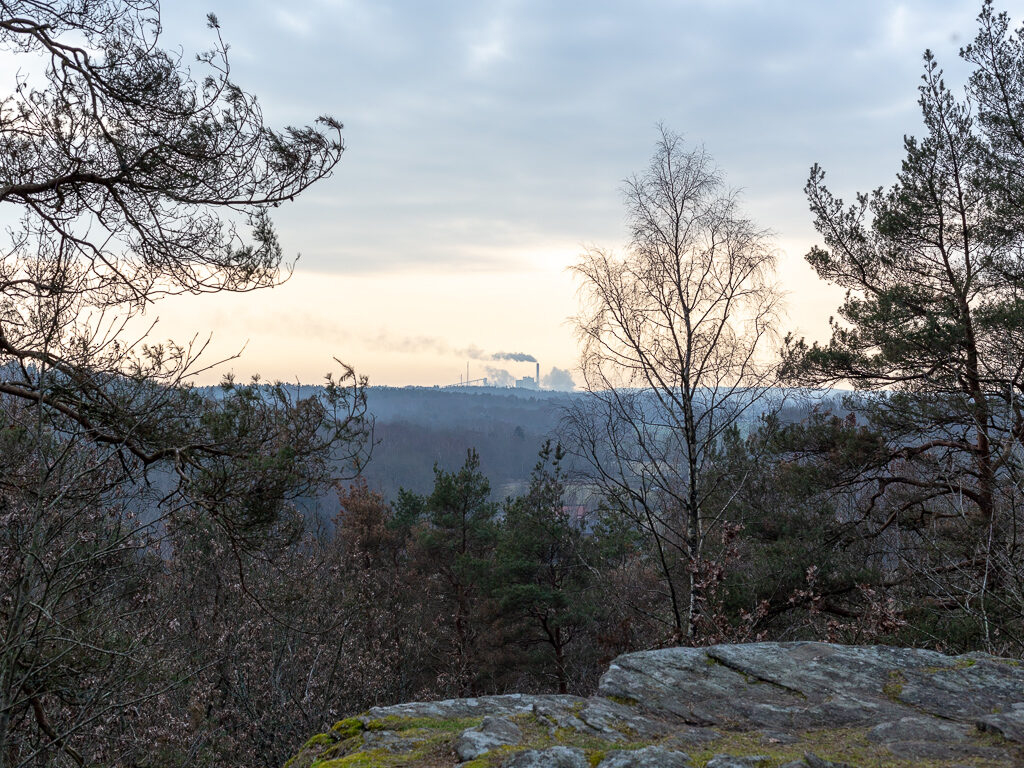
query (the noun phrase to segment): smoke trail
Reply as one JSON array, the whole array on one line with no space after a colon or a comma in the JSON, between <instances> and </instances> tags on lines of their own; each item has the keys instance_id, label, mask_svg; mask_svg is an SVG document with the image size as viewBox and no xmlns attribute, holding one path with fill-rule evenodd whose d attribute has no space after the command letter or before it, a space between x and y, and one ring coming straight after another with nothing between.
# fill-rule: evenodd
<instances>
[{"instance_id":1,"label":"smoke trail","mask_svg":"<svg viewBox=\"0 0 1024 768\"><path fill-rule=\"evenodd\" d=\"M475 360L481 360L488 359L488 357L482 349L473 344L472 343L469 347L455 350L455 353L460 356Z\"/></svg>"},{"instance_id":2,"label":"smoke trail","mask_svg":"<svg viewBox=\"0 0 1024 768\"><path fill-rule=\"evenodd\" d=\"M513 353L499 352L492 355L491 359L496 360L508 360L520 362L538 362L534 356L524 353Z\"/></svg>"},{"instance_id":3,"label":"smoke trail","mask_svg":"<svg viewBox=\"0 0 1024 768\"><path fill-rule=\"evenodd\" d=\"M429 336L399 336L382 329L378 334L370 339L371 345L376 349L394 352L413 354L424 353L432 353L442 355L452 355L477 360L488 360L493 358L474 343L464 348L453 348L444 340Z\"/></svg>"}]
</instances>

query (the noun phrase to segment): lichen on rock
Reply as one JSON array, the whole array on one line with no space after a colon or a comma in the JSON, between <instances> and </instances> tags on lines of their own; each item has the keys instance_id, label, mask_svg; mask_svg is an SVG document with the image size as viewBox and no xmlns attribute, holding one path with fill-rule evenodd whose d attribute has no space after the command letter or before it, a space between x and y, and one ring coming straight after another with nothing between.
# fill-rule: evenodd
<instances>
[{"instance_id":1,"label":"lichen on rock","mask_svg":"<svg viewBox=\"0 0 1024 768\"><path fill-rule=\"evenodd\" d=\"M286 768L439 768L458 765L464 768L784 768L949 768L966 765L982 768L1024 764L1024 666L980 653L954 657L918 649L794 642L667 649L628 654L613 661L593 697L509 695L410 703L372 709L309 739Z\"/></svg>"}]
</instances>

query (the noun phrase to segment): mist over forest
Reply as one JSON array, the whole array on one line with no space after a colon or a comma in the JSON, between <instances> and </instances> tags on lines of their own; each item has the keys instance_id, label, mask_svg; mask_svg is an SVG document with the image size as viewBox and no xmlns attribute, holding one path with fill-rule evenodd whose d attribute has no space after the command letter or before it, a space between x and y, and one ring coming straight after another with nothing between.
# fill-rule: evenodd
<instances>
[{"instance_id":1,"label":"mist over forest","mask_svg":"<svg viewBox=\"0 0 1024 768\"><path fill-rule=\"evenodd\" d=\"M568 393L477 387L443 389L371 387L367 397L367 408L374 420L374 444L371 458L363 474L371 488L393 499L401 487L419 493L429 492L434 483L433 466L448 468L460 466L471 448L480 453L481 470L491 481L494 497L498 499L521 492L527 482L543 442L555 435L562 409L574 395Z\"/></svg>"},{"instance_id":2,"label":"mist over forest","mask_svg":"<svg viewBox=\"0 0 1024 768\"><path fill-rule=\"evenodd\" d=\"M524 492L544 441L559 441L561 423L574 402L585 400L586 393L480 387L370 387L367 396L367 409L374 422L372 457L361 474L371 489L393 499L401 489L427 494L434 484L433 466L450 469L461 465L471 449L480 455L480 470L491 482L491 495L494 502ZM841 389L830 393L808 390L778 394L786 403L779 416L788 423L798 422L814 408L845 416ZM562 466L569 481L584 482L587 475L584 463L568 455ZM749 412L740 423L745 432L755 426L761 413Z\"/></svg>"}]
</instances>

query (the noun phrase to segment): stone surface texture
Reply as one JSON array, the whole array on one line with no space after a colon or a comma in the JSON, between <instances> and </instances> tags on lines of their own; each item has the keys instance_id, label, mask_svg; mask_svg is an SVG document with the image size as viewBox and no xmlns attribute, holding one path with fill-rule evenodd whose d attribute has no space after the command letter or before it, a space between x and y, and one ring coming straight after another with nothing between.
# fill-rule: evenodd
<instances>
[{"instance_id":1,"label":"stone surface texture","mask_svg":"<svg viewBox=\"0 0 1024 768\"><path fill-rule=\"evenodd\" d=\"M504 764L510 768L590 768L589 763L582 749L559 746L538 750L525 750L514 755Z\"/></svg>"},{"instance_id":2,"label":"stone surface texture","mask_svg":"<svg viewBox=\"0 0 1024 768\"><path fill-rule=\"evenodd\" d=\"M467 761L475 758L498 747L518 744L523 738L522 730L512 721L505 717L495 716L489 716L484 718L480 726L463 731L456 742L455 751L462 761Z\"/></svg>"},{"instance_id":3,"label":"stone surface texture","mask_svg":"<svg viewBox=\"0 0 1024 768\"><path fill-rule=\"evenodd\" d=\"M310 740L287 768L346 768L350 766L465 766L469 768L686 768L831 768L872 766L900 768L926 764L930 768L1024 766L1024 667L1018 661L977 654L950 656L927 650L875 646L846 646L815 642L790 642L665 649L628 654L613 660L593 696L507 695L376 707Z\"/></svg>"},{"instance_id":4,"label":"stone surface texture","mask_svg":"<svg viewBox=\"0 0 1024 768\"><path fill-rule=\"evenodd\" d=\"M633 750L614 750L609 752L600 761L601 768L689 768L692 764L689 756L685 753L658 746L651 746Z\"/></svg>"}]
</instances>

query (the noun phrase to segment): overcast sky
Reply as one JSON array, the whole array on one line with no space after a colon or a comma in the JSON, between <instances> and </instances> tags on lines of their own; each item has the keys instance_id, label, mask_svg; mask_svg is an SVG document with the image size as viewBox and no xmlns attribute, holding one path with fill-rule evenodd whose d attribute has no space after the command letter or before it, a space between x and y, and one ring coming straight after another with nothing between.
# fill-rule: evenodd
<instances>
[{"instance_id":1,"label":"overcast sky","mask_svg":"<svg viewBox=\"0 0 1024 768\"><path fill-rule=\"evenodd\" d=\"M365 0L176 0L164 3L164 46L192 54L210 44L204 14L215 11L231 50L234 80L258 95L271 125L301 124L327 112L344 122L347 150L333 177L308 191L276 217L287 252L302 254L291 282L273 291L233 297L213 296L159 307L158 335L180 337L215 329L214 351L224 355L248 342L244 357L228 365L238 373L314 382L340 357L379 384L446 384L464 376L468 349L525 352L537 356L545 373L553 366L573 369L578 355L569 318L577 309L573 281L565 270L588 244L618 249L624 238L620 183L649 161L659 121L709 150L742 197L747 214L777 234L782 285L789 291L790 328L819 337L841 296L818 283L801 258L815 239L802 189L812 162L824 165L832 188L844 196L892 182L901 158L902 136L920 130L916 102L923 49L932 48L958 89L966 76L956 50L971 39L980 2L825 2L661 1L433 2ZM484 375L483 362L471 359L471 376ZM532 366L506 366L516 375L532 374ZM1003 6L1018 18L1021 3Z\"/></svg>"}]
</instances>

